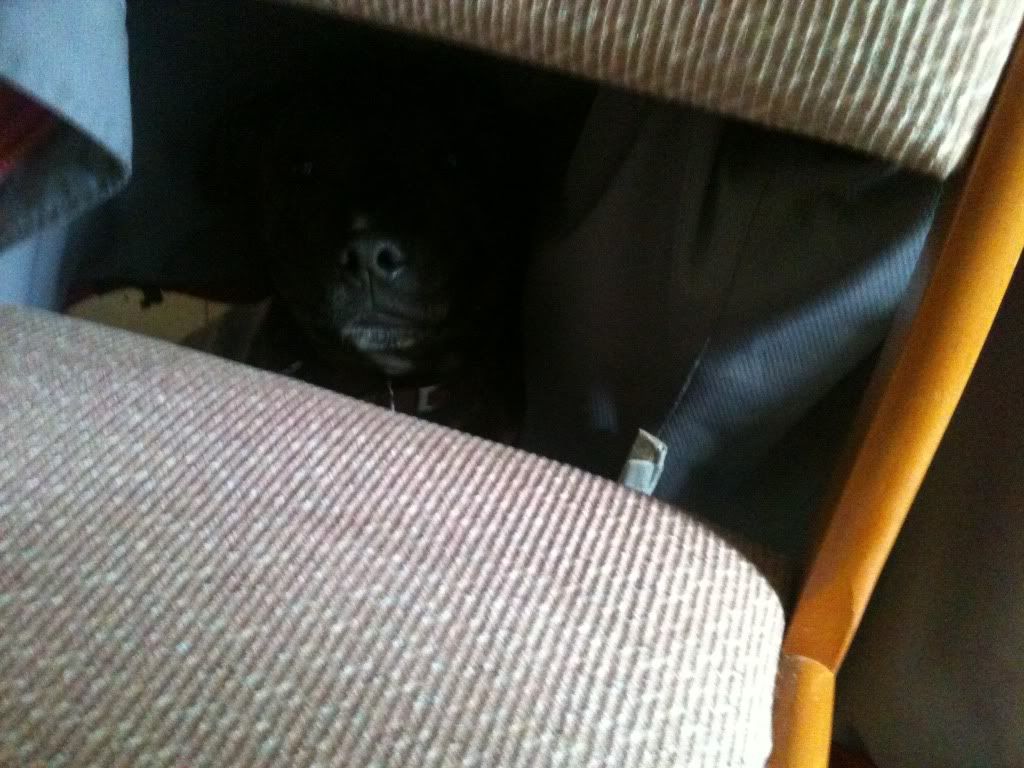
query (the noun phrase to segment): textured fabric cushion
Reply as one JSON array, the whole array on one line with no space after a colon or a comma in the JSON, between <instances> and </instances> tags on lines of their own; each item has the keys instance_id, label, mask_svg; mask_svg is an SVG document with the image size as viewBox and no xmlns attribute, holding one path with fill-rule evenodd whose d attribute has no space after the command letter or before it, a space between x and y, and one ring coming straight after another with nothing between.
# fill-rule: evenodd
<instances>
[{"instance_id":1,"label":"textured fabric cushion","mask_svg":"<svg viewBox=\"0 0 1024 768\"><path fill-rule=\"evenodd\" d=\"M768 754L773 680L784 622L778 599L756 568L730 545L682 513L584 473L261 372L139 337L48 315L0 308L0 661L0 763L57 765L622 766L760 766Z\"/></svg>"},{"instance_id":2,"label":"textured fabric cushion","mask_svg":"<svg viewBox=\"0 0 1024 768\"><path fill-rule=\"evenodd\" d=\"M320 0L286 0L470 45L618 85L853 147L938 176L949 174L964 156L992 94L1024 14L1021 0L735 0L712 2L705 0Z\"/></svg>"}]
</instances>

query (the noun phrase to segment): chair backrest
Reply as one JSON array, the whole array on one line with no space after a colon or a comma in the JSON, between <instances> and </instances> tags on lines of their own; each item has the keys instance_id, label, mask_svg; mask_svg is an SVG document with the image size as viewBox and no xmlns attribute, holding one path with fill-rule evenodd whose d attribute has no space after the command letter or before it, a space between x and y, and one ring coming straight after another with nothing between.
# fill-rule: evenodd
<instances>
[{"instance_id":1,"label":"chair backrest","mask_svg":"<svg viewBox=\"0 0 1024 768\"><path fill-rule=\"evenodd\" d=\"M803 0L706 2L702 0L576 0L551 3L546 0L493 0L489 2L426 0L286 0L356 18L475 47L637 91L846 145L934 175L945 176L958 166L969 147L990 100L1024 14L1024 5L1017 0L960 0L954 3L931 0Z\"/></svg>"}]
</instances>

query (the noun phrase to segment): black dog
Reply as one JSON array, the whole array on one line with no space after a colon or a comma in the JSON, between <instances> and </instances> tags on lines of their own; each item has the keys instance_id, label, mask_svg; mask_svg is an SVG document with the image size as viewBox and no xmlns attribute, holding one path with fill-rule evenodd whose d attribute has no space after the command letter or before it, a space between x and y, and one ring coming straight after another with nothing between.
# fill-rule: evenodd
<instances>
[{"instance_id":1,"label":"black dog","mask_svg":"<svg viewBox=\"0 0 1024 768\"><path fill-rule=\"evenodd\" d=\"M239 224L259 234L252 241L268 277L273 296L244 355L247 362L383 405L496 439L511 440L519 398L518 286L530 217L514 154L502 138L513 124L482 91L394 78L384 86L378 76L372 88L350 84L286 89L233 117L221 140L221 174L230 176L230 200Z\"/></svg>"}]
</instances>

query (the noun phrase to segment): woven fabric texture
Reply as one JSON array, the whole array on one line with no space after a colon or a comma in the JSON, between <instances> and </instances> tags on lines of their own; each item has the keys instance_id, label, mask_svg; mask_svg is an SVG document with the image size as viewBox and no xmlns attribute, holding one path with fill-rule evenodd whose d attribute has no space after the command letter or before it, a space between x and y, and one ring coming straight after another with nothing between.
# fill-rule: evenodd
<instances>
[{"instance_id":1,"label":"woven fabric texture","mask_svg":"<svg viewBox=\"0 0 1024 768\"><path fill-rule=\"evenodd\" d=\"M624 87L852 147L937 176L947 176L963 158L975 134L1011 48L1024 13L1022 0L731 0L715 2L700 0L315 0L285 0L465 44Z\"/></svg>"},{"instance_id":2,"label":"woven fabric texture","mask_svg":"<svg viewBox=\"0 0 1024 768\"><path fill-rule=\"evenodd\" d=\"M588 474L287 380L155 341L42 313L0 309L0 588L0 764L70 766L539 766L762 766L769 750L771 697L783 625L780 602L755 567L722 539L682 513Z\"/></svg>"}]
</instances>

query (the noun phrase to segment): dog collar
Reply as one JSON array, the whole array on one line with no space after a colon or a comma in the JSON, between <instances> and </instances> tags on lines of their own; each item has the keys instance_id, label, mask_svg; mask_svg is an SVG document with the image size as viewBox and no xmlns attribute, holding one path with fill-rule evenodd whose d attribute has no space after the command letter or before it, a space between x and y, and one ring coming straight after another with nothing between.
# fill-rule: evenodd
<instances>
[{"instance_id":1,"label":"dog collar","mask_svg":"<svg viewBox=\"0 0 1024 768\"><path fill-rule=\"evenodd\" d=\"M443 384L433 384L414 387L395 387L392 379L386 379L384 390L374 400L377 404L395 411L419 416L423 416L436 413L449 405L452 400L451 390Z\"/></svg>"}]
</instances>

